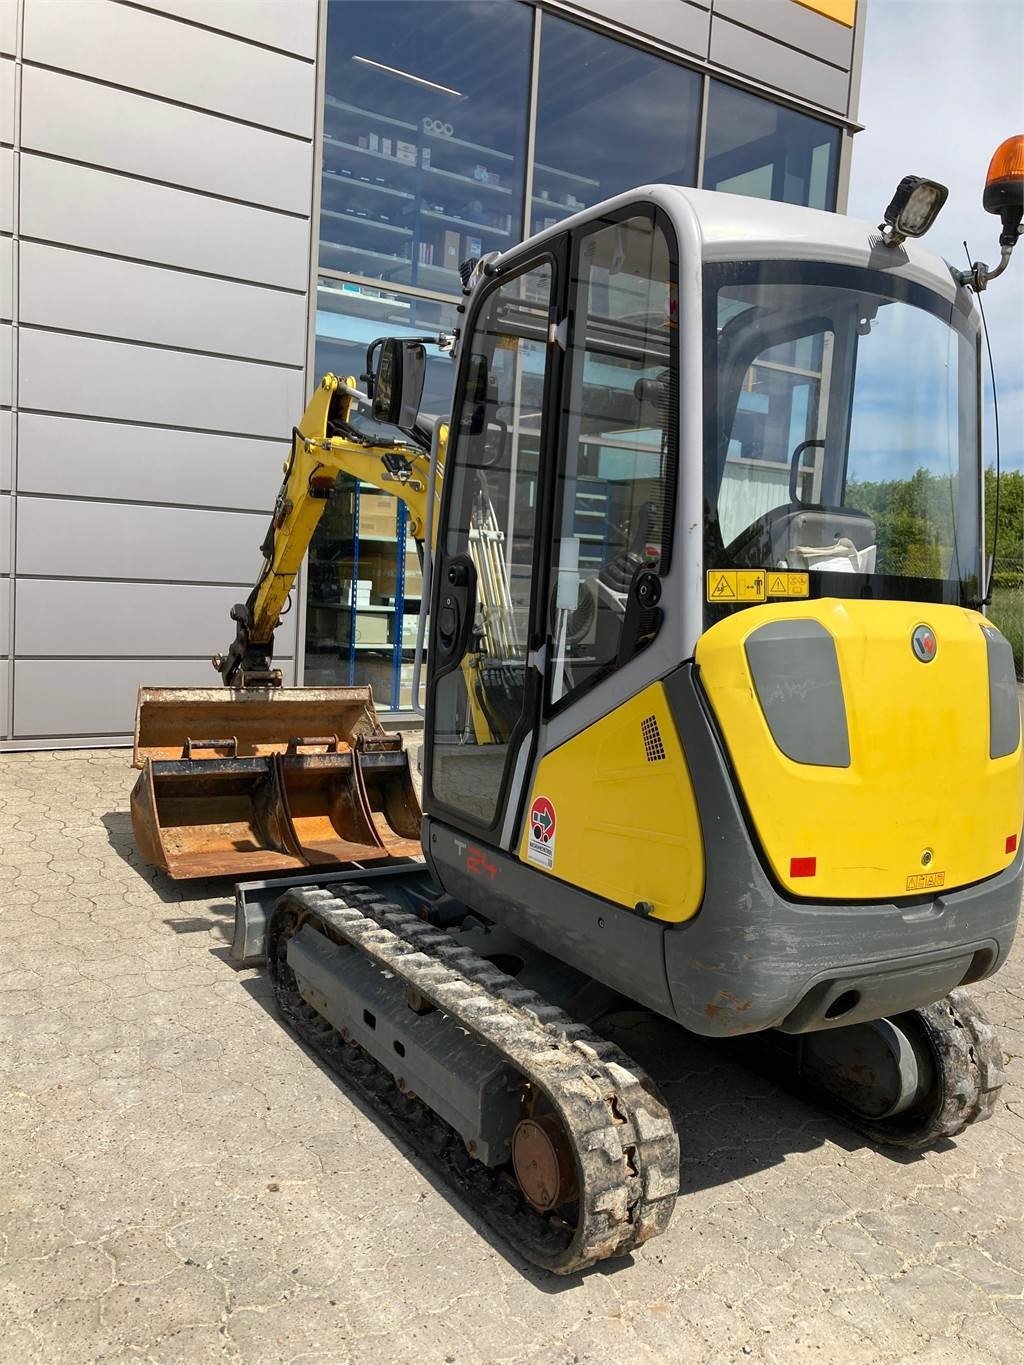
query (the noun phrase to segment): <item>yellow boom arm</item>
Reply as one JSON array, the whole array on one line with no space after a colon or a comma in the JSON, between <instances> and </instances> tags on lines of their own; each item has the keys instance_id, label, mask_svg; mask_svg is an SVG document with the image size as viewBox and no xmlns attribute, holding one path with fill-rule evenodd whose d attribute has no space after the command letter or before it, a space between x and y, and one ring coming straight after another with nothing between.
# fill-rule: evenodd
<instances>
[{"instance_id":1,"label":"yellow boom arm","mask_svg":"<svg viewBox=\"0 0 1024 1365\"><path fill-rule=\"evenodd\" d=\"M272 669L273 637L303 559L330 498L339 472L370 483L401 499L409 509L411 535L421 542L426 534L431 460L428 452L411 444L377 445L363 438L349 425L353 407L360 397L353 378L343 381L329 373L323 377L293 434L293 442L268 532L263 545L264 563L256 584L246 603L234 606L230 615L237 623L236 638L227 653L212 659L226 684L237 687L281 685L280 671ZM439 500L448 428L441 427L434 497Z\"/></svg>"}]
</instances>

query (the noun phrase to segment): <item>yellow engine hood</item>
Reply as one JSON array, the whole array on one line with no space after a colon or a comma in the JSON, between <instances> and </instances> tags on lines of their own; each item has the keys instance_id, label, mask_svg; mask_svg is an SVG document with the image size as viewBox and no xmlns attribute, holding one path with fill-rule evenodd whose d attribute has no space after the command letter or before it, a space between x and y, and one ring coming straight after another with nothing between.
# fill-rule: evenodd
<instances>
[{"instance_id":1,"label":"yellow engine hood","mask_svg":"<svg viewBox=\"0 0 1024 1365\"><path fill-rule=\"evenodd\" d=\"M1021 744L1004 757L990 759L989 666L983 616L967 609L915 603L823 599L750 608L716 624L701 639L695 652L700 679L715 713L756 834L778 884L795 895L815 899L873 900L928 894L982 880L1011 864L1024 817ZM780 750L762 707L745 647L753 632L770 622L816 621L834 640L848 731L849 766L825 766L795 761ZM911 636L920 623L932 628L937 648L927 664L915 657ZM813 875L792 876L792 859L815 859Z\"/></svg>"}]
</instances>

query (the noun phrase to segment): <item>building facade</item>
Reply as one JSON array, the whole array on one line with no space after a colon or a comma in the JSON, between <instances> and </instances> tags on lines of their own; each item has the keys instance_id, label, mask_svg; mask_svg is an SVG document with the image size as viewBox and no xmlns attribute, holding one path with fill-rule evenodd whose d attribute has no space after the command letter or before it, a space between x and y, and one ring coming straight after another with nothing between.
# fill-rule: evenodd
<instances>
[{"instance_id":1,"label":"building facade","mask_svg":"<svg viewBox=\"0 0 1024 1365\"><path fill-rule=\"evenodd\" d=\"M430 335L455 325L460 260L498 249L635 184L668 181L842 210L856 111L863 0L414 0L0 0L0 748L123 742L130 735L137 685L213 685L210 657L230 640L229 609L251 586L290 431L320 373L361 374L368 342L382 334ZM400 506L373 490L344 479L322 522L276 644L287 683L370 682L382 710L408 708L420 570ZM423 408L446 411L453 367L433 349Z\"/></svg>"}]
</instances>

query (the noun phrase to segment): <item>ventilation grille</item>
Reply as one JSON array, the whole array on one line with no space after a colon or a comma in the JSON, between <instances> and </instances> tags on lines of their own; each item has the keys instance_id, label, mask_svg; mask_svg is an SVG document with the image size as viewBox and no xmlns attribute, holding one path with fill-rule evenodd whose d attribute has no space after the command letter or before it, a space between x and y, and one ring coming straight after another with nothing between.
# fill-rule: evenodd
<instances>
[{"instance_id":1,"label":"ventilation grille","mask_svg":"<svg viewBox=\"0 0 1024 1365\"><path fill-rule=\"evenodd\" d=\"M649 762L654 762L666 759L666 753L656 716L652 715L641 721L641 728L646 757Z\"/></svg>"}]
</instances>

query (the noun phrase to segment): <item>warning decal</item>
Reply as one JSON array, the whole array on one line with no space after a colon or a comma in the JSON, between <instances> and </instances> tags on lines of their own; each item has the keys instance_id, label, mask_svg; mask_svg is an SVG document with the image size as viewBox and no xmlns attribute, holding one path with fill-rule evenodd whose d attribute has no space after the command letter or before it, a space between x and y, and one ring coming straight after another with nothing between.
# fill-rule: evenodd
<instances>
[{"instance_id":1,"label":"warning decal","mask_svg":"<svg viewBox=\"0 0 1024 1365\"><path fill-rule=\"evenodd\" d=\"M767 592L770 597L798 597L805 598L809 596L809 576L807 572L770 571L768 575L768 583Z\"/></svg>"},{"instance_id":2,"label":"warning decal","mask_svg":"<svg viewBox=\"0 0 1024 1365\"><path fill-rule=\"evenodd\" d=\"M716 569L707 571L706 595L708 601L718 603L751 602L764 602L766 597L766 571L758 569L748 571L744 570L723 570Z\"/></svg>"},{"instance_id":3,"label":"warning decal","mask_svg":"<svg viewBox=\"0 0 1024 1365\"><path fill-rule=\"evenodd\" d=\"M529 815L528 845L527 854L529 860L549 870L553 868L557 819L554 805L547 797L539 796L533 800Z\"/></svg>"}]
</instances>

